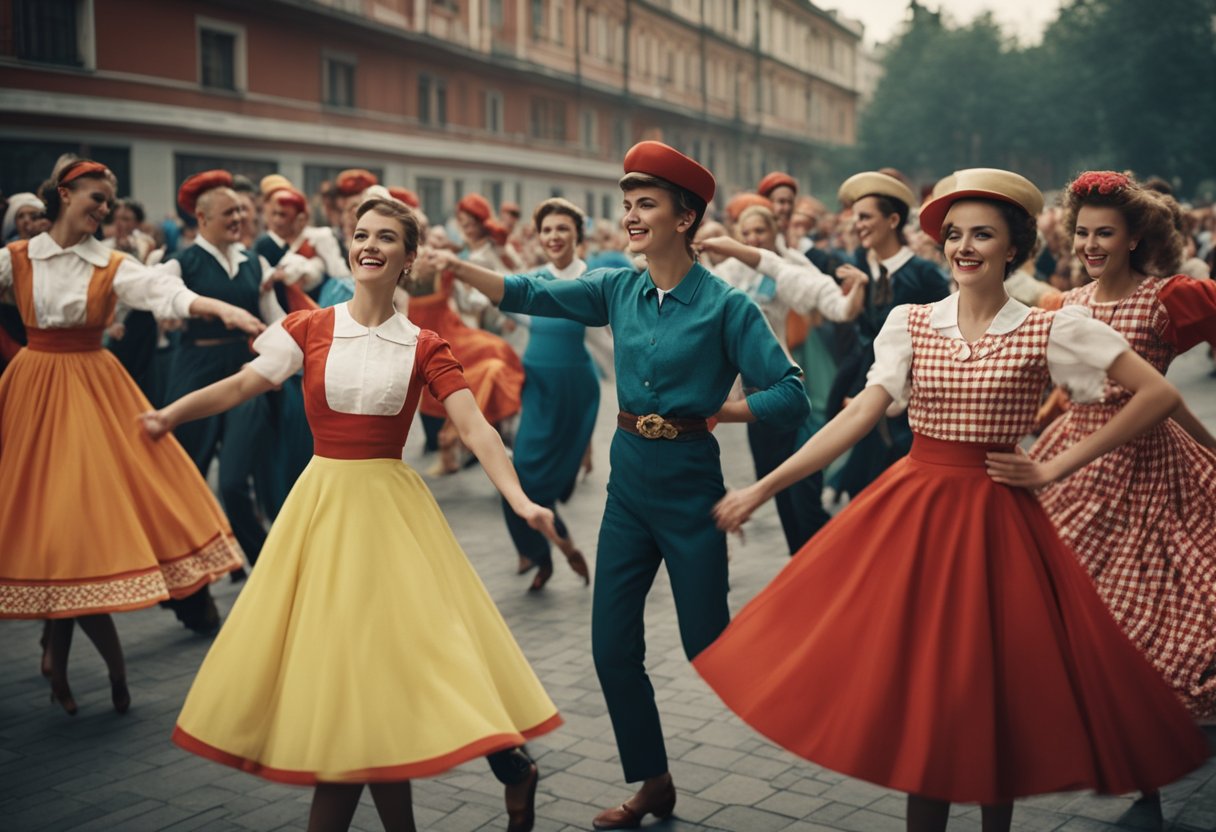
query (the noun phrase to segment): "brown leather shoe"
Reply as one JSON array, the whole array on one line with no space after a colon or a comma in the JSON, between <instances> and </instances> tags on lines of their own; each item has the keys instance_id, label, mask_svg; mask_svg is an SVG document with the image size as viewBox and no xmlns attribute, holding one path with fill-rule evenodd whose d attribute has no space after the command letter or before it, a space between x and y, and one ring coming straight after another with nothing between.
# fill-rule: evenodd
<instances>
[{"instance_id":1,"label":"brown leather shoe","mask_svg":"<svg viewBox=\"0 0 1216 832\"><path fill-rule=\"evenodd\" d=\"M637 829L646 815L651 814L662 821L673 814L676 801L676 792L673 781L669 777L665 788L652 797L643 799L640 791L620 806L604 810L597 815L593 821L593 827L597 830Z\"/></svg>"}]
</instances>

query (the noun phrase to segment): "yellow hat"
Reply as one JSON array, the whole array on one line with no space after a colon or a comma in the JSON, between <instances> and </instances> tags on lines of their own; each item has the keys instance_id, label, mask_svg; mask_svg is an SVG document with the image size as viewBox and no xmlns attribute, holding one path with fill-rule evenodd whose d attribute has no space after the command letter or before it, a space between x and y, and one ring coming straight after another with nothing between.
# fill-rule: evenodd
<instances>
[{"instance_id":1,"label":"yellow hat","mask_svg":"<svg viewBox=\"0 0 1216 832\"><path fill-rule=\"evenodd\" d=\"M908 186L898 179L890 175L874 171L857 173L849 178L839 187L838 197L842 204L849 207L866 196L884 196L898 200L910 209L917 204L916 197Z\"/></svg>"},{"instance_id":2,"label":"yellow hat","mask_svg":"<svg viewBox=\"0 0 1216 832\"><path fill-rule=\"evenodd\" d=\"M1040 191L1032 182L1018 174L1003 170L988 168L975 168L958 171L939 182L934 191L934 197L922 207L919 217L922 230L935 240L941 243L941 227L947 212L955 202L969 198L991 199L1006 202L1020 207L1033 217L1038 215L1043 209L1044 199Z\"/></svg>"},{"instance_id":3,"label":"yellow hat","mask_svg":"<svg viewBox=\"0 0 1216 832\"><path fill-rule=\"evenodd\" d=\"M262 196L265 197L277 190L284 189L292 189L293 185L288 179L280 174L275 173L265 176L260 180L259 187Z\"/></svg>"}]
</instances>

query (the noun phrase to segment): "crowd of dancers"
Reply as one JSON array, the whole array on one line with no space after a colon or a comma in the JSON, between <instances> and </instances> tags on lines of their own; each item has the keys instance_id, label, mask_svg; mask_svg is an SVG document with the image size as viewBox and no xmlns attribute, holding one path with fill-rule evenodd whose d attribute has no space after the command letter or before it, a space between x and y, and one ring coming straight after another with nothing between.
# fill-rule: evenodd
<instances>
[{"instance_id":1,"label":"crowd of dancers","mask_svg":"<svg viewBox=\"0 0 1216 832\"><path fill-rule=\"evenodd\" d=\"M346 830L366 784L387 829L413 830L410 782L483 756L504 788L509 832L532 830L540 772L524 744L562 722L420 477L401 457L417 412L438 477L478 464L501 494L505 526L533 593L554 578L553 546L584 584L593 570L557 509L589 467L602 379L613 380L619 406L606 503L595 549L591 649L632 798L587 820L596 829L630 829L674 813L677 799L646 659L642 610L660 564L668 571L685 655L733 712L772 741L817 764L907 793L910 832L944 830L952 801L982 804L984 832L1009 830L1014 798L1065 789L1136 792L1159 805L1158 789L1203 763L1210 751L1196 720L1216 717L1216 441L1162 375L1177 354L1216 338L1212 211L1185 213L1163 185L1108 171L1080 173L1050 207L1037 186L1013 171L965 168L918 192L896 169L856 173L839 186L840 212L802 195L795 178L773 171L752 191L721 200L711 171L662 142L642 141L624 157L620 227L591 223L573 203L552 197L523 222L521 207L464 194L450 228L429 222L414 193L349 169L311 198L277 174L255 185L220 169L193 175L179 186L180 222L151 227L101 163L64 158L38 193L10 197L0 261L0 358L0 618L44 619L41 668L54 703L75 714L67 663L76 622L105 659L116 711L131 708L123 652L111 614L163 603L191 630L217 635L179 715L171 740L191 752L272 780L315 787L309 830ZM791 562L731 621L726 537L773 497ZM744 421L757 482L726 491L714 426ZM226 575L244 584L224 624L207 586Z\"/></svg>"}]
</instances>

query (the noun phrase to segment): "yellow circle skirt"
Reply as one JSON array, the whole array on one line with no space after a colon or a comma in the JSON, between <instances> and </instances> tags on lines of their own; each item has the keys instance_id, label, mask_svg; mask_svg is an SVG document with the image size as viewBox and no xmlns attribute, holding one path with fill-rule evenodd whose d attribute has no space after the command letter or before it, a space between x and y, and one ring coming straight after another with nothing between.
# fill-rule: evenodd
<instances>
[{"instance_id":1,"label":"yellow circle skirt","mask_svg":"<svg viewBox=\"0 0 1216 832\"><path fill-rule=\"evenodd\" d=\"M174 730L174 741L194 753L282 783L383 782L435 775L478 756L517 746L560 725L561 719L462 550L424 482L411 468L394 459L342 460L314 457L295 485L273 527L254 570L197 675Z\"/></svg>"}]
</instances>

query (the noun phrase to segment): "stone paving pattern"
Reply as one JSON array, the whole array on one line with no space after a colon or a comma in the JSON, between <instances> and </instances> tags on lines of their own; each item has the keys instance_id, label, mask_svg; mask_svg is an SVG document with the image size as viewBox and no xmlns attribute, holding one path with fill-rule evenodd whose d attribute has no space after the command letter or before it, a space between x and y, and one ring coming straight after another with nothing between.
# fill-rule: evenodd
<instances>
[{"instance_id":1,"label":"stone paving pattern","mask_svg":"<svg viewBox=\"0 0 1216 832\"><path fill-rule=\"evenodd\" d=\"M83 634L76 633L70 678L81 712L72 719L47 701L48 685L38 674L40 622L0 623L0 829L4 832L82 832L86 830L243 832L247 830L304 830L311 790L274 784L185 753L168 741L174 719L211 640L186 633L165 610L153 609L116 616L126 650L133 707L125 717L111 711L104 665ZM647 829L733 832L903 832L904 796L817 767L777 748L750 730L726 709L689 666L680 649L670 589L661 570L647 606L648 664L657 692L679 799L674 819L659 824L648 818ZM457 535L567 722L562 728L529 745L543 774L538 796L538 832L586 830L598 809L619 803L632 793L622 781L612 733L589 651L590 592L562 564L543 594L525 593L530 578L514 575L515 558L493 489L477 468L430 483ZM505 829L501 789L481 760L414 785L414 798L419 829L452 832ZM1100 832L1150 828L1149 820L1132 808L1134 796L1100 797L1085 793L1062 793L1019 801L1012 824L1017 832ZM787 562L777 517L770 503L748 525L746 543L732 539L732 607L737 610ZM606 386L595 441L595 468L562 511L581 549L592 559L607 477L607 450L615 415L614 391ZM1216 831L1216 760L1163 791L1166 828L1184 832ZM1216 430L1216 383L1204 347L1181 357L1170 374L1194 411ZM753 476L743 427L727 425L718 428L728 482L745 485ZM977 806L955 806L950 832L979 832ZM366 792L353 824L356 831L382 829ZM222 609L229 609L239 588L225 581L214 587ZM406 459L426 469L418 434L407 448Z\"/></svg>"}]
</instances>

